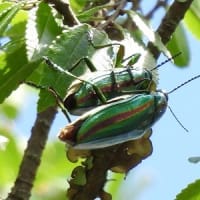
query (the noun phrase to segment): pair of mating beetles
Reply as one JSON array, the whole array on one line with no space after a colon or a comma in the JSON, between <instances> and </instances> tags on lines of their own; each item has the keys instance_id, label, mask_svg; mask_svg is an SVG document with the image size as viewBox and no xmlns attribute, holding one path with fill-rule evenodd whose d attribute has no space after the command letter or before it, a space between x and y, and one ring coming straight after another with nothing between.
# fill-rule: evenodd
<instances>
[{"instance_id":1,"label":"pair of mating beetles","mask_svg":"<svg viewBox=\"0 0 200 200\"><path fill-rule=\"evenodd\" d=\"M59 137L61 140L71 145L76 149L91 149L102 148L122 143L131 140L135 140L142 137L164 113L167 107L168 97L167 93L155 90L155 82L153 81L152 72L146 69L134 69L131 65L124 68L116 68L111 71L94 72L88 73L89 77L87 81L77 77L78 80L73 83L69 89L68 93L63 102L64 105L70 113L81 116L78 119L71 123L61 130ZM73 76L72 74L63 70L58 66L53 63L47 58L45 58L48 65L69 75Z\"/></svg>"},{"instance_id":2,"label":"pair of mating beetles","mask_svg":"<svg viewBox=\"0 0 200 200\"><path fill-rule=\"evenodd\" d=\"M60 133L59 138L76 149L93 149L102 148L141 138L160 118L165 112L168 105L168 94L180 87L193 80L200 77L200 75L196 76L182 84L170 92L166 93L161 90L156 90L156 84L153 79L152 70L132 68L132 57L129 62L128 66L100 72L94 72L95 68L92 64L89 59L85 58L84 59L93 72L87 74L87 79L83 79L74 75L58 66L45 57L46 63L51 67L77 79L71 86L68 91L68 93L63 102L64 107L72 114L79 115L79 118L62 129Z\"/></svg>"}]
</instances>

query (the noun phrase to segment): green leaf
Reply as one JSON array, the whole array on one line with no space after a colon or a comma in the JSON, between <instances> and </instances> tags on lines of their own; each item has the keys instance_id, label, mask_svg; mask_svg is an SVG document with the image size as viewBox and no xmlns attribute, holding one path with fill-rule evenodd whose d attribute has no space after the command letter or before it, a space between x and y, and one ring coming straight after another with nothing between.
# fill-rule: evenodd
<instances>
[{"instance_id":1,"label":"green leaf","mask_svg":"<svg viewBox=\"0 0 200 200\"><path fill-rule=\"evenodd\" d=\"M144 35L148 38L148 40L152 42L156 47L168 57L171 57L171 55L170 53L162 42L160 36L150 28L142 17L137 13L131 10L127 10L129 11L126 11L130 18L134 21L136 25L142 33Z\"/></svg>"},{"instance_id":2,"label":"green leaf","mask_svg":"<svg viewBox=\"0 0 200 200\"><path fill-rule=\"evenodd\" d=\"M114 6L106 5L100 5L102 6L97 6L90 9L82 12L81 10L81 13L77 15L77 18L82 22L86 22L92 20L94 20L94 14L98 12L99 12L99 10L106 8L112 7Z\"/></svg>"},{"instance_id":3,"label":"green leaf","mask_svg":"<svg viewBox=\"0 0 200 200\"><path fill-rule=\"evenodd\" d=\"M40 61L29 63L27 63L25 45L22 41L22 44L18 43L18 48L15 47L12 51L6 54L5 52L1 52L0 55L0 83L1 81L0 90L0 103L7 97L9 96L11 92L17 88L21 82L25 80L35 69L39 63Z\"/></svg>"},{"instance_id":4,"label":"green leaf","mask_svg":"<svg viewBox=\"0 0 200 200\"><path fill-rule=\"evenodd\" d=\"M196 0L194 0L190 8L187 12L184 18L184 21L188 28L194 36L198 39L200 39L200 30L199 32L200 28L200 1Z\"/></svg>"},{"instance_id":5,"label":"green leaf","mask_svg":"<svg viewBox=\"0 0 200 200\"><path fill-rule=\"evenodd\" d=\"M119 197L120 189L122 185L125 178L124 174L116 173L112 173L111 179L116 181L108 182L107 181L106 187L106 191L107 191L112 194L113 199L119 199Z\"/></svg>"},{"instance_id":6,"label":"green leaf","mask_svg":"<svg viewBox=\"0 0 200 200\"><path fill-rule=\"evenodd\" d=\"M83 25L85 26L81 26L64 31L54 42L49 48L49 50L47 53L47 57L52 61L65 69L69 68L75 64L80 58L88 55L88 43L87 36L88 26ZM67 86L71 83L72 79L71 77L67 77L61 73L56 71L52 70L47 66L42 74L46 75L42 78L41 85L45 85L53 87L59 94L63 94L66 93ZM50 95L44 91L41 91L40 98L38 105L39 112L43 110L49 106L55 103L55 99L52 99L52 95Z\"/></svg>"},{"instance_id":7,"label":"green leaf","mask_svg":"<svg viewBox=\"0 0 200 200\"><path fill-rule=\"evenodd\" d=\"M61 33L61 29L57 24L55 21L55 17L53 15L50 7L46 3L42 2L41 2L38 7L37 9L32 9L29 14L29 19L27 24L26 35L26 43L27 53L29 60L33 59L37 59L41 57L44 53L48 47L48 46L56 37L58 35Z\"/></svg>"},{"instance_id":8,"label":"green leaf","mask_svg":"<svg viewBox=\"0 0 200 200\"><path fill-rule=\"evenodd\" d=\"M7 117L7 118L11 119L15 119L17 117L19 109L18 111L18 108L16 106L8 102L8 103L6 102L0 105L0 113Z\"/></svg>"},{"instance_id":9,"label":"green leaf","mask_svg":"<svg viewBox=\"0 0 200 200\"><path fill-rule=\"evenodd\" d=\"M0 130L1 134L7 138L8 138L8 142L5 148L5 150L0 150L0 164L1 162L0 169L0 178L1 176L0 186L1 190L7 185L11 183L16 177L20 161L21 161L21 153L17 145L16 141L10 132L10 131L4 128L3 127L1 123Z\"/></svg>"},{"instance_id":10,"label":"green leaf","mask_svg":"<svg viewBox=\"0 0 200 200\"><path fill-rule=\"evenodd\" d=\"M25 30L28 16L27 13L27 11L20 10L13 18L10 24L10 25L9 29L5 32L5 36L9 37L11 40L15 40L20 38L24 38L25 34Z\"/></svg>"},{"instance_id":11,"label":"green leaf","mask_svg":"<svg viewBox=\"0 0 200 200\"><path fill-rule=\"evenodd\" d=\"M12 19L21 8L23 4L21 3L17 3L19 4L14 4L8 7L6 8L8 9L2 10L2 12L0 14L0 35L4 35L3 34L8 27L10 22ZM6 5L2 5L3 8Z\"/></svg>"},{"instance_id":12,"label":"green leaf","mask_svg":"<svg viewBox=\"0 0 200 200\"><path fill-rule=\"evenodd\" d=\"M180 194L177 195L175 200L199 200L200 198L200 189L199 191L200 185L200 181L199 179L195 181L195 182L188 185L187 188L183 189Z\"/></svg>"},{"instance_id":13,"label":"green leaf","mask_svg":"<svg viewBox=\"0 0 200 200\"><path fill-rule=\"evenodd\" d=\"M6 146L6 145L8 142L8 138L0 134L0 151L5 150Z\"/></svg>"},{"instance_id":14,"label":"green leaf","mask_svg":"<svg viewBox=\"0 0 200 200\"><path fill-rule=\"evenodd\" d=\"M171 53L173 55L178 54L176 53L181 52L181 55L175 58L174 63L178 66L183 67L188 65L190 60L190 55L189 48L187 40L183 26L180 24L179 24L176 29L176 30L173 35L170 41L168 42L167 47Z\"/></svg>"},{"instance_id":15,"label":"green leaf","mask_svg":"<svg viewBox=\"0 0 200 200\"><path fill-rule=\"evenodd\" d=\"M54 40L57 35L61 34L62 29L58 25L55 20L55 16L53 16L51 7L49 7L49 5L47 3L41 2L39 5L36 15L37 17L36 21L37 23L37 29L39 41L40 46L44 45L49 44Z\"/></svg>"},{"instance_id":16,"label":"green leaf","mask_svg":"<svg viewBox=\"0 0 200 200\"><path fill-rule=\"evenodd\" d=\"M5 44L4 44L2 48L1 47L2 52L0 52L0 57L3 53L4 52L6 54L11 54L15 52L16 51L21 48L22 45L24 45L24 39L16 39L14 40L10 40ZM0 66L1 67L3 68L5 66Z\"/></svg>"},{"instance_id":17,"label":"green leaf","mask_svg":"<svg viewBox=\"0 0 200 200\"><path fill-rule=\"evenodd\" d=\"M69 3L70 1L70 5L75 13L77 13L81 11L82 11L82 10L85 6L87 2L88 4L88 0L70 0Z\"/></svg>"},{"instance_id":18,"label":"green leaf","mask_svg":"<svg viewBox=\"0 0 200 200\"><path fill-rule=\"evenodd\" d=\"M7 13L11 8L12 10L13 4L14 3L8 2L2 2L4 3L0 3L0 19L1 17L4 13Z\"/></svg>"},{"instance_id":19,"label":"green leaf","mask_svg":"<svg viewBox=\"0 0 200 200\"><path fill-rule=\"evenodd\" d=\"M40 185L39 184L43 185L46 183L51 182L52 179L56 179L58 177L62 177L67 175L70 176L72 170L75 165L69 161L67 160L66 155L65 148L64 144L57 140L52 140L52 141L48 143L44 151L42 159L43 163L42 161L40 168L38 172L38 176L36 181L36 185ZM54 164L52 165L56 160L56 168ZM53 178L52 175L52 174L54 174ZM57 133L55 133L54 138L56 134ZM48 169L48 170L45 169L49 168ZM67 169L66 167L67 165Z\"/></svg>"},{"instance_id":20,"label":"green leaf","mask_svg":"<svg viewBox=\"0 0 200 200\"><path fill-rule=\"evenodd\" d=\"M74 169L72 173L72 177L73 177L70 181L70 183L80 186L84 186L86 184L87 180L86 175L85 168L81 166L79 166L75 168Z\"/></svg>"},{"instance_id":21,"label":"green leaf","mask_svg":"<svg viewBox=\"0 0 200 200\"><path fill-rule=\"evenodd\" d=\"M68 69L69 68L74 64L76 63L79 58L87 55L89 50L88 46L90 45L88 41L88 36L89 26L85 25L82 25L66 30L63 31L61 35L59 35L49 48L49 49L46 55L54 62L59 65L64 69Z\"/></svg>"},{"instance_id":22,"label":"green leaf","mask_svg":"<svg viewBox=\"0 0 200 200\"><path fill-rule=\"evenodd\" d=\"M75 164L68 161L66 157L65 146L64 144L57 140L49 140L51 141L47 144L42 157L42 161L38 171L33 190L33 194L31 198L31 199L36 200L56 200L54 199L62 200L66 200L66 178L64 177L70 177L72 171L74 167L80 163ZM55 133L54 137L57 134Z\"/></svg>"}]
</instances>

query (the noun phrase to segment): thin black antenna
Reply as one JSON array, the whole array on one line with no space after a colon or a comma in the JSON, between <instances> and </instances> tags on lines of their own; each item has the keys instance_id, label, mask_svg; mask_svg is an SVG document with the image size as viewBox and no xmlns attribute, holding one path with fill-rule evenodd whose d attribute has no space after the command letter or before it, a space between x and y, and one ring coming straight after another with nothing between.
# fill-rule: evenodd
<instances>
[{"instance_id":1,"label":"thin black antenna","mask_svg":"<svg viewBox=\"0 0 200 200\"><path fill-rule=\"evenodd\" d=\"M171 113L175 119L183 129L187 132L189 132L189 130L183 126L183 125L177 117L169 105L168 106L168 107Z\"/></svg>"},{"instance_id":2,"label":"thin black antenna","mask_svg":"<svg viewBox=\"0 0 200 200\"><path fill-rule=\"evenodd\" d=\"M159 64L155 67L150 70L152 71L159 68L160 67L166 63L172 60L177 57L182 53L180 52L178 52L178 53L174 55L170 58L167 59Z\"/></svg>"},{"instance_id":3,"label":"thin black antenna","mask_svg":"<svg viewBox=\"0 0 200 200\"><path fill-rule=\"evenodd\" d=\"M198 78L200 78L200 74L196 76L191 78L191 79L188 80L176 87L167 93L168 94L172 93L183 86L194 80Z\"/></svg>"},{"instance_id":4,"label":"thin black antenna","mask_svg":"<svg viewBox=\"0 0 200 200\"><path fill-rule=\"evenodd\" d=\"M200 74L196 76L191 78L192 79L190 79L179 85L170 91L166 93L169 94L170 94L177 90L183 86L194 80L198 78L200 78ZM169 109L172 114L181 127L187 132L189 132L188 129L187 130L179 120L175 114L172 110L170 106L168 106Z\"/></svg>"}]
</instances>

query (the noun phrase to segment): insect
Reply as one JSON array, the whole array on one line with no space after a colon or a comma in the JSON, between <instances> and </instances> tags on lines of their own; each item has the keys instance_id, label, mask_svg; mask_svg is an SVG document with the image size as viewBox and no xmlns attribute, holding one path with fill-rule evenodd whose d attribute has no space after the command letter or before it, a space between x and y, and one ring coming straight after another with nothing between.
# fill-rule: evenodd
<instances>
[{"instance_id":1,"label":"insect","mask_svg":"<svg viewBox=\"0 0 200 200\"><path fill-rule=\"evenodd\" d=\"M112 102L111 98L112 99L119 96L129 92L145 90L150 89L155 85L152 74L149 70L145 69L134 69L133 65L137 62L141 55L137 53L125 58L125 46L120 43L110 43L101 45L97 45L93 43L93 39L92 32L88 31L87 36L88 41L94 49L99 49L111 47L112 54L109 50L109 54L112 58L112 66L110 70L98 71L95 66L88 57L83 57L78 60L71 68L66 71L61 67L54 63L47 57L43 57L49 67L55 70L63 73L67 75L76 79L73 83L67 90L67 94L63 101L63 105L71 114L80 115L89 110L97 106L108 103ZM91 72L86 73L84 77L77 77L71 73L83 61ZM114 50L113 46L118 46L117 51Z\"/></svg>"},{"instance_id":2,"label":"insect","mask_svg":"<svg viewBox=\"0 0 200 200\"><path fill-rule=\"evenodd\" d=\"M48 65L55 70L63 73L76 79L72 84L67 90L67 94L63 100L62 104L64 108L72 114L76 115L80 115L100 105L110 103L120 99L121 98L115 98L128 93L139 93L145 91L155 91L156 87L156 80L154 80L153 73L152 75L153 70L179 55L178 54L168 59L164 62L150 70L142 68L134 68L133 65L137 62L141 55L139 54L134 54L124 59L125 49L125 45L118 43L106 44L98 46L93 43L92 37L92 33L88 31L88 41L94 49L99 49L108 47L119 46L118 51L114 53L114 49L112 47L113 53L113 68L110 70L98 71L91 61L91 60L86 57L79 59L71 68L66 71L61 67L52 62L48 57L44 57ZM71 73L83 60L91 72L86 74L82 77L77 77Z\"/></svg>"},{"instance_id":3,"label":"insect","mask_svg":"<svg viewBox=\"0 0 200 200\"><path fill-rule=\"evenodd\" d=\"M163 62L159 65L155 67L150 70L142 68L134 68L133 65L137 62L140 57L140 54L134 54L126 58L124 56L125 47L121 43L108 44L97 46L92 42L92 36L88 32L88 40L92 46L96 49L98 49L116 45L119 46L118 50L115 55L115 59L113 61L114 65L113 69L109 70L102 71L98 71L91 61L91 60L86 57L79 59L78 62L67 71L63 70L61 67L52 62L46 57L44 57L48 66L52 68L76 79L68 89L65 97L63 101L63 106L72 114L76 115L80 115L94 108L103 104L108 104L120 99L121 98L115 98L128 93L139 93L145 91L155 91L156 87L156 82L154 79L152 72L160 66L178 56L180 53L177 54ZM76 77L71 73L83 60L91 71L92 72L87 73L81 77Z\"/></svg>"},{"instance_id":4,"label":"insect","mask_svg":"<svg viewBox=\"0 0 200 200\"><path fill-rule=\"evenodd\" d=\"M125 142L125 141L134 140L142 137L146 130L151 128L154 123L163 115L166 109L167 105L167 96L162 92L156 92L154 93L144 94L130 95L128 98L127 96L122 100L103 106L101 106L86 113L80 117L75 121L65 127L61 132L59 136L60 139L70 144L77 149L89 149L102 148Z\"/></svg>"},{"instance_id":5,"label":"insect","mask_svg":"<svg viewBox=\"0 0 200 200\"><path fill-rule=\"evenodd\" d=\"M115 98L122 95L127 94L141 93L145 91L155 91L156 87L156 84L153 78L152 71L157 68L179 55L179 53L170 58L166 60L151 70L135 68L129 65L125 67L115 68L111 70L99 71L95 71L95 67L88 58L83 58L89 67L93 71L81 77L77 77L68 71L64 71L61 67L52 62L46 57L44 57L48 66L52 68L76 79L68 89L68 92L66 96L63 101L63 106L72 114L76 115L80 115L100 105L105 104L111 103L115 101L120 100L120 98ZM132 57L130 57L131 61L129 63L133 64ZM81 62L79 60L76 65L79 63ZM74 65L73 67L70 69L74 69Z\"/></svg>"},{"instance_id":6,"label":"insect","mask_svg":"<svg viewBox=\"0 0 200 200\"><path fill-rule=\"evenodd\" d=\"M59 137L61 140L71 145L76 149L91 149L102 148L122 143L131 140L135 140L142 137L145 132L153 126L160 118L165 112L168 105L168 95L191 81L200 77L200 75L198 75L180 85L167 93L160 90L153 92L149 92L140 94L125 96L123 100L120 100L116 102L101 106L88 112L81 116L75 121L69 124L60 132Z\"/></svg>"},{"instance_id":7,"label":"insect","mask_svg":"<svg viewBox=\"0 0 200 200\"><path fill-rule=\"evenodd\" d=\"M80 77L76 77L70 73L66 71L62 70L62 68L53 63L47 58L45 58L47 64L55 69L60 71L73 77L77 79L73 84L69 87L67 96L64 98L63 103L64 107L71 113L76 115L80 115L93 108L100 105L110 103L117 100L115 98L125 94L132 93L138 93L149 90L153 90L156 84L153 80L152 74L149 70L145 69L134 69L131 67L122 68L118 68L111 70L102 71L94 72L87 73L86 76Z\"/></svg>"}]
</instances>

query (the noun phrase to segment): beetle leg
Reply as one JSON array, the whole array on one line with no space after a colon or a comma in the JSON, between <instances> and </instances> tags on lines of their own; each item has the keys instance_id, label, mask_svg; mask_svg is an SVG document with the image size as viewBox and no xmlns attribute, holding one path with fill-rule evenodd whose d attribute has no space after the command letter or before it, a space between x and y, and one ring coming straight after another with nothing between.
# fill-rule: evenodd
<instances>
[{"instance_id":1,"label":"beetle leg","mask_svg":"<svg viewBox=\"0 0 200 200\"><path fill-rule=\"evenodd\" d=\"M129 57L123 59L122 62L123 63L127 61L128 60L129 60L128 63L128 65L132 66L133 65L138 61L141 55L142 54L136 53L132 54L131 56L127 56Z\"/></svg>"},{"instance_id":2,"label":"beetle leg","mask_svg":"<svg viewBox=\"0 0 200 200\"><path fill-rule=\"evenodd\" d=\"M52 62L49 58L44 56L45 57L43 57L47 65L53 69L69 76L79 80L82 82L84 82L90 84L93 88L95 92L99 98L100 101L104 104L105 104L107 100L106 99L106 98L101 90L101 89L89 81L83 79L74 75L68 71L66 71L59 66Z\"/></svg>"},{"instance_id":3,"label":"beetle leg","mask_svg":"<svg viewBox=\"0 0 200 200\"><path fill-rule=\"evenodd\" d=\"M67 70L70 72L71 72L83 61L84 61L90 70L92 72L97 71L97 70L94 65L88 57L82 57L84 58L80 58L77 63L76 63L69 69Z\"/></svg>"},{"instance_id":4,"label":"beetle leg","mask_svg":"<svg viewBox=\"0 0 200 200\"><path fill-rule=\"evenodd\" d=\"M39 89L45 90L50 92L55 98L57 106L58 106L66 117L69 123L70 121L71 123L71 119L66 108L65 108L63 100L59 94L51 87L46 87L38 85L34 84L36 83L30 82L23 82L26 84L32 87Z\"/></svg>"},{"instance_id":5,"label":"beetle leg","mask_svg":"<svg viewBox=\"0 0 200 200\"><path fill-rule=\"evenodd\" d=\"M118 89L119 87L118 82L117 84L116 76L114 72L115 71L111 71L111 78L112 84L111 89L112 91Z\"/></svg>"},{"instance_id":6,"label":"beetle leg","mask_svg":"<svg viewBox=\"0 0 200 200\"><path fill-rule=\"evenodd\" d=\"M93 39L92 41L92 36L91 32L88 32L88 41L92 46L94 49L99 49L113 46L114 45L122 46L122 44L118 43L111 43L107 44L99 45L94 44Z\"/></svg>"}]
</instances>

